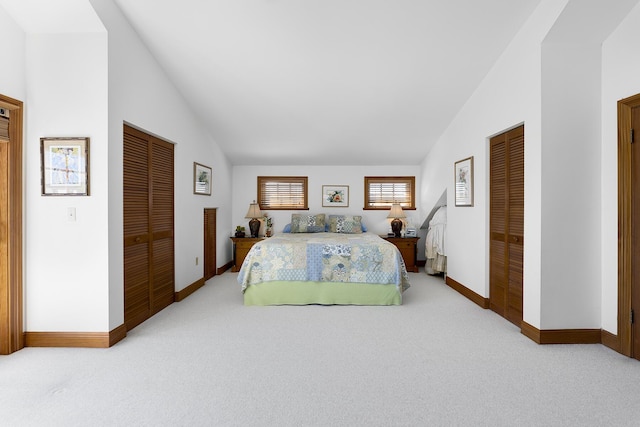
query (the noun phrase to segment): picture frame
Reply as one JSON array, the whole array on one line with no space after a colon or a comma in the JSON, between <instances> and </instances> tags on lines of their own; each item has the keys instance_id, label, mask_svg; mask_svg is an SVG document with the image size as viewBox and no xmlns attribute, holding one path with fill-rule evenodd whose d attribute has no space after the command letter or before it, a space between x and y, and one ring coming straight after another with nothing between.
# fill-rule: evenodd
<instances>
[{"instance_id":1,"label":"picture frame","mask_svg":"<svg viewBox=\"0 0 640 427\"><path fill-rule=\"evenodd\" d=\"M193 193L199 195L211 195L212 179L212 170L210 167L194 162L193 173Z\"/></svg>"},{"instance_id":2,"label":"picture frame","mask_svg":"<svg viewBox=\"0 0 640 427\"><path fill-rule=\"evenodd\" d=\"M41 161L41 196L89 196L89 171L90 167L89 156L89 145L90 139L86 137L41 137L40 141Z\"/></svg>"},{"instance_id":3,"label":"picture frame","mask_svg":"<svg viewBox=\"0 0 640 427\"><path fill-rule=\"evenodd\" d=\"M349 207L349 185L322 185L322 207Z\"/></svg>"},{"instance_id":4,"label":"picture frame","mask_svg":"<svg viewBox=\"0 0 640 427\"><path fill-rule=\"evenodd\" d=\"M461 160L454 163L455 201L455 206L467 207L471 207L474 205L473 156Z\"/></svg>"}]
</instances>

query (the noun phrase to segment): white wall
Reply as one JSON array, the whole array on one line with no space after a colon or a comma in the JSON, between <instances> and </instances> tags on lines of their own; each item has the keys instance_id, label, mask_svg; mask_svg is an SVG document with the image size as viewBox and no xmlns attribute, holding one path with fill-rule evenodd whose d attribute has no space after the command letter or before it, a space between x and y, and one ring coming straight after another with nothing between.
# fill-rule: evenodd
<instances>
[{"instance_id":1,"label":"white wall","mask_svg":"<svg viewBox=\"0 0 640 427\"><path fill-rule=\"evenodd\" d=\"M122 192L122 126L126 122L175 143L175 200L176 290L180 290L203 277L203 209L210 207L218 208L218 228L225 231L231 222L231 168L226 158L126 21L111 0L78 0L74 5L82 10L86 18L87 5L97 12L105 27L91 15L92 25L99 24L96 32L81 32L25 33L4 10L0 10L0 35L18 42L2 59L15 63L15 67L3 72L0 93L25 101L25 260L25 331L107 332L124 322L123 291ZM40 140L44 136L86 136L90 138L90 173L91 193L90 197L44 197L40 195ZM193 195L193 161L211 166L213 171L213 196ZM226 264L229 244L226 238L218 238L218 266ZM77 221L66 221L68 207L76 207Z\"/></svg>"},{"instance_id":2,"label":"white wall","mask_svg":"<svg viewBox=\"0 0 640 427\"><path fill-rule=\"evenodd\" d=\"M26 46L26 80L27 84L25 153L26 163L26 220L25 331L58 331L91 332L108 330L108 289L109 283L108 256L107 113L107 33L48 34L28 34ZM41 196L40 171L40 137L90 137L90 197ZM66 219L68 207L76 208L76 222L71 222Z\"/></svg>"},{"instance_id":3,"label":"white wall","mask_svg":"<svg viewBox=\"0 0 640 427\"><path fill-rule=\"evenodd\" d=\"M640 55L637 41L640 40L640 5L637 5L605 42L602 47L602 104L601 175L601 206L602 226L601 239L602 243L601 258L602 310L602 328L614 334L617 334L617 323L618 285L617 281L618 267L618 225L617 196L618 192L617 177L617 101L640 93Z\"/></svg>"},{"instance_id":4,"label":"white wall","mask_svg":"<svg viewBox=\"0 0 640 427\"><path fill-rule=\"evenodd\" d=\"M226 230L231 222L230 216L231 192L231 168L226 158L216 143L204 129L181 95L170 81L125 19L117 6L110 0L90 0L109 34L109 235L110 313L109 328L113 329L123 323L123 260L122 177L122 155L123 121L176 144L175 151L175 240L176 290L181 290L203 277L203 208L218 207L217 218L218 229L217 250L217 263L219 267L231 259L224 256L229 249ZM213 173L212 196L193 195L193 161L212 167ZM194 261L199 257L199 265Z\"/></svg>"},{"instance_id":5,"label":"white wall","mask_svg":"<svg viewBox=\"0 0 640 427\"><path fill-rule=\"evenodd\" d=\"M595 43L569 43L546 41L543 45L543 92L542 198L541 329L596 329L600 328L600 224L600 45Z\"/></svg>"},{"instance_id":6,"label":"white wall","mask_svg":"<svg viewBox=\"0 0 640 427\"><path fill-rule=\"evenodd\" d=\"M26 96L25 65L25 49L26 37L24 32L8 14L0 6L0 39L11 42L3 43L3 53L0 57L0 69L2 69L2 77L0 80L0 94L11 97L24 102Z\"/></svg>"},{"instance_id":7,"label":"white wall","mask_svg":"<svg viewBox=\"0 0 640 427\"><path fill-rule=\"evenodd\" d=\"M361 215L368 230L377 234L386 234L390 229L390 223L387 219L388 211L363 210L364 204L364 176L415 176L417 188L420 179L420 166L302 166L233 166L233 191L232 220L228 229L220 236L229 236L233 235L236 225L242 225L248 228L248 219L244 218L251 202L257 198L257 176L308 176L308 197L309 213L343 214ZM349 185L349 207L335 208L322 207L322 185ZM282 211L266 211L274 220L274 230L277 234L290 222L291 214L296 212L288 210ZM407 221L418 228L427 214L418 209L406 211ZM419 193L416 202L416 206L420 206Z\"/></svg>"},{"instance_id":8,"label":"white wall","mask_svg":"<svg viewBox=\"0 0 640 427\"><path fill-rule=\"evenodd\" d=\"M26 35L0 7L0 36L12 40L11 47L0 60L3 68L0 93L25 101L26 239L25 275L27 331L106 331L123 324L122 265L122 126L123 120L176 143L176 289L180 290L202 276L202 265L195 266L195 257L202 259L202 208L218 207L218 266L232 259L228 238L237 224L247 225L244 215L250 201L256 197L256 175L309 175L310 211L321 211L321 185L350 185L350 206L333 211L362 214L371 231L384 234L388 228L385 212L362 211L364 175L416 175L419 209L408 216L418 227L445 188L449 195L449 275L482 296L488 296L487 138L520 123L525 123L526 156L525 185L525 321L538 328L593 327L594 311L601 297L601 326L614 334L617 330L617 122L615 103L620 99L640 93L640 63L635 42L640 35L640 7L636 6L602 47L601 131L593 126L588 130L603 135L598 148L590 140L587 164L602 173L589 176L581 188L602 186L595 196L602 204L569 204L569 213L584 209L597 210L569 231L574 238L584 228L600 222L600 237L581 238L576 245L602 246L602 251L588 250L569 260L574 268L594 262L584 273L589 275L586 298L578 302L586 307L575 324L551 302L556 296L565 301L580 288L583 276L566 289L557 289L552 256L563 251L553 250L543 258L543 250L554 247L553 230L560 226L557 222L543 229L543 211L561 199L560 192L545 193L562 174L557 168L542 182L543 158L552 165L553 149L566 161L570 151L542 142L543 131L557 141L567 137L561 129L542 128L543 94L550 95L541 84L553 86L553 72L543 79L541 43L568 1L543 0L481 85L437 143L420 167L232 167L206 132L110 0L90 0L108 30L108 34ZM40 197L39 137L43 136L89 136L91 140L91 196L87 198ZM475 158L475 208L453 208L453 163L472 154ZM213 197L193 196L191 180L193 160L213 167ZM289 222L291 211L273 211L276 232ZM77 222L65 221L66 207L77 207ZM542 290L543 274L555 284ZM600 293L591 274L600 277ZM602 158L598 166L593 164L598 152ZM544 247L542 235L552 237ZM560 61L560 52L550 54ZM543 156L544 146L552 150ZM596 252L602 261L593 260Z\"/></svg>"},{"instance_id":9,"label":"white wall","mask_svg":"<svg viewBox=\"0 0 640 427\"><path fill-rule=\"evenodd\" d=\"M635 41L639 34L640 13L637 6L600 50L600 44L633 5L633 0L618 4L613 10L607 2L560 2L542 1L536 11L423 163L423 202L432 203L446 186L451 199L453 194L451 172L452 162L471 155L476 156L476 208L449 208L448 274L484 297L488 295L487 179L487 137L521 122L525 122L525 218L524 321L540 329L589 328L604 328L615 333L617 313L617 144L616 100L640 92L637 76L640 68Z\"/></svg>"},{"instance_id":10,"label":"white wall","mask_svg":"<svg viewBox=\"0 0 640 427\"><path fill-rule=\"evenodd\" d=\"M525 127L525 197L524 320L537 328L540 324L540 248L541 214L540 210L541 190L541 57L540 44L567 2L543 0L476 91L456 117L422 164L423 209L428 209L446 187L448 196L447 252L448 258L448 275L481 296L489 297L488 266L488 141L490 137L523 123ZM453 168L455 161L474 155L475 207L454 207Z\"/></svg>"},{"instance_id":11,"label":"white wall","mask_svg":"<svg viewBox=\"0 0 640 427\"><path fill-rule=\"evenodd\" d=\"M25 68L26 60L25 56L26 52L26 36L24 32L6 12L1 6L0 8L0 38L3 40L10 40L11 42L4 45L6 52L0 58L0 67L3 71L0 80L0 94L25 102L26 97L26 77ZM23 176L23 201L26 193L26 184ZM24 238L24 224L26 224L26 216L23 209L23 240ZM26 248L23 243L23 260L26 260ZM26 263L23 261L23 276L26 276ZM23 169L26 160L23 155ZM24 279L23 281L23 293L24 291Z\"/></svg>"},{"instance_id":12,"label":"white wall","mask_svg":"<svg viewBox=\"0 0 640 427\"><path fill-rule=\"evenodd\" d=\"M616 106L602 102L602 44L638 2L637 0L623 0L613 3L597 0L593 1L571 1L543 43L543 206L542 319L543 329L574 328L600 328L602 324L602 220L601 187L602 115Z\"/></svg>"}]
</instances>

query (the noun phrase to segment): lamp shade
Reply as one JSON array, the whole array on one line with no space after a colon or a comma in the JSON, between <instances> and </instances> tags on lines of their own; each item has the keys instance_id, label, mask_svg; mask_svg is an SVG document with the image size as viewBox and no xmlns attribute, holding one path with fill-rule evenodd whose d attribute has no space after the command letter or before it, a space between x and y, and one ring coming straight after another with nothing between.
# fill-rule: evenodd
<instances>
[{"instance_id":1,"label":"lamp shade","mask_svg":"<svg viewBox=\"0 0 640 427\"><path fill-rule=\"evenodd\" d=\"M406 216L401 206L397 203L393 203L388 216L387 218L406 218Z\"/></svg>"},{"instance_id":2,"label":"lamp shade","mask_svg":"<svg viewBox=\"0 0 640 427\"><path fill-rule=\"evenodd\" d=\"M246 215L245 214L245 218L261 218L263 215L258 204L255 200L250 204L250 205Z\"/></svg>"}]
</instances>

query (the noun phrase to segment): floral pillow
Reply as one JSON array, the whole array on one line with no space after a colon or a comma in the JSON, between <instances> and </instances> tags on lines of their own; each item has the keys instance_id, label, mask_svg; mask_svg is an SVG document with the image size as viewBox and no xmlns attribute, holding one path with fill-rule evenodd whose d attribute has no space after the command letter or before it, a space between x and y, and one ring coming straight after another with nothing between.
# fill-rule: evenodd
<instances>
[{"instance_id":1,"label":"floral pillow","mask_svg":"<svg viewBox=\"0 0 640 427\"><path fill-rule=\"evenodd\" d=\"M310 215L304 214L292 214L291 223L291 233L308 233L325 232L325 214Z\"/></svg>"},{"instance_id":2,"label":"floral pillow","mask_svg":"<svg viewBox=\"0 0 640 427\"><path fill-rule=\"evenodd\" d=\"M363 233L363 229L361 221L362 217L360 216L342 215L329 215L329 229L328 231L336 233L355 234Z\"/></svg>"}]
</instances>

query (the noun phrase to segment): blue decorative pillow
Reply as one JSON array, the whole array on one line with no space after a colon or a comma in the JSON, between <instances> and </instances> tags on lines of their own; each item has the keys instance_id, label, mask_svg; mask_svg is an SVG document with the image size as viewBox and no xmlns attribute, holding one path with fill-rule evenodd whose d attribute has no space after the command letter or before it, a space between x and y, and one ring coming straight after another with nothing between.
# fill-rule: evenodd
<instances>
[{"instance_id":1,"label":"blue decorative pillow","mask_svg":"<svg viewBox=\"0 0 640 427\"><path fill-rule=\"evenodd\" d=\"M283 230L283 233L291 233L291 223L287 224L286 224Z\"/></svg>"},{"instance_id":2,"label":"blue decorative pillow","mask_svg":"<svg viewBox=\"0 0 640 427\"><path fill-rule=\"evenodd\" d=\"M363 232L361 220L361 216L341 215L329 215L329 231L336 233L355 234L359 234Z\"/></svg>"},{"instance_id":3,"label":"blue decorative pillow","mask_svg":"<svg viewBox=\"0 0 640 427\"><path fill-rule=\"evenodd\" d=\"M325 214L310 215L304 214L292 214L291 227L291 233L310 233L325 232Z\"/></svg>"}]
</instances>

